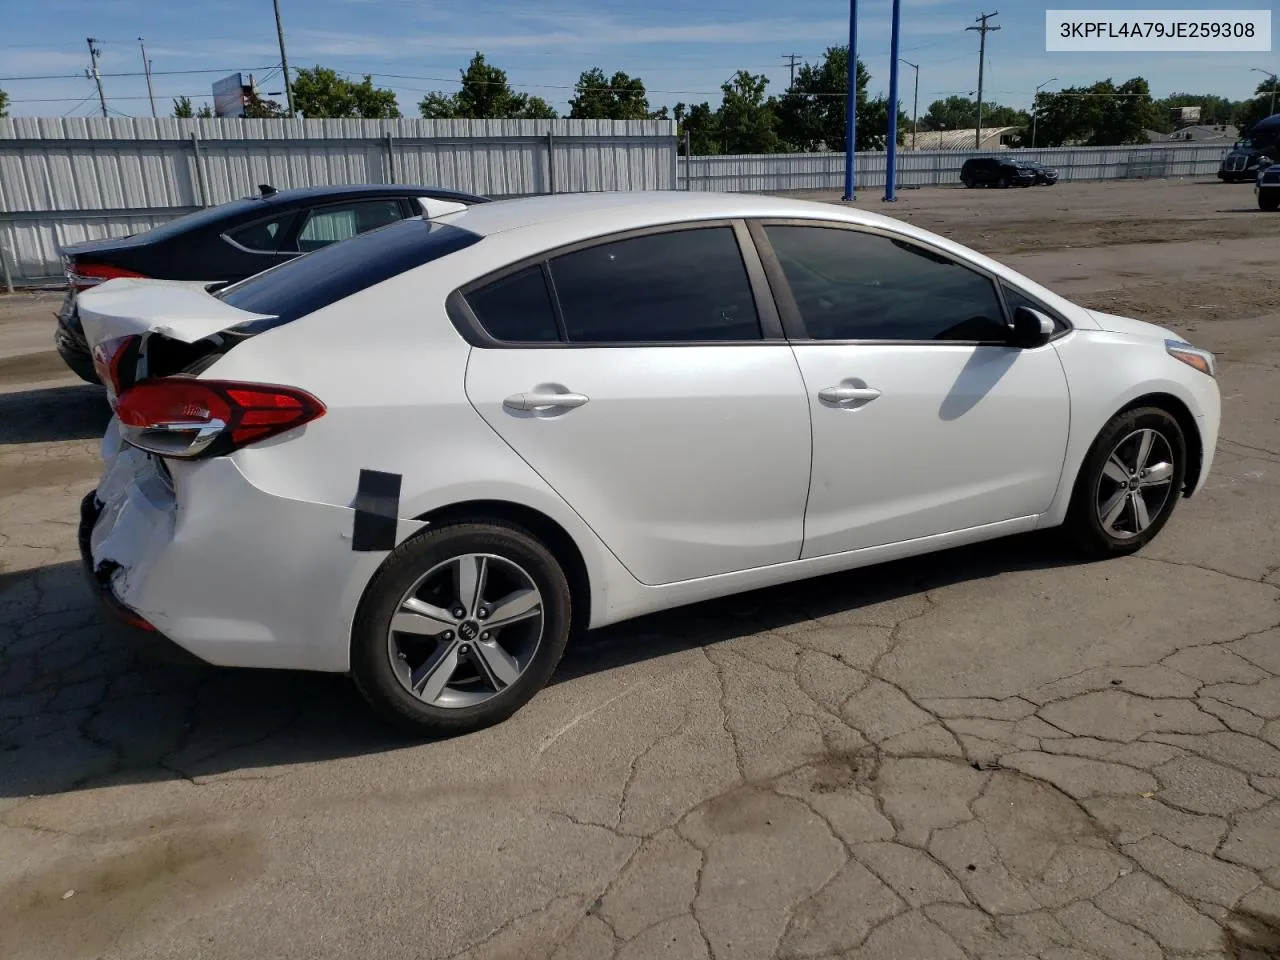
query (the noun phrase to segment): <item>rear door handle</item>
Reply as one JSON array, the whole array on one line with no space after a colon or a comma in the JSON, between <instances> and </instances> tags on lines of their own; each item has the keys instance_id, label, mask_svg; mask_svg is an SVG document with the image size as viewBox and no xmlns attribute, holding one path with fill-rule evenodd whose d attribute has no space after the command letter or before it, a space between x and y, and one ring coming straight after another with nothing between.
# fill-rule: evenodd
<instances>
[{"instance_id":1,"label":"rear door handle","mask_svg":"<svg viewBox=\"0 0 1280 960\"><path fill-rule=\"evenodd\" d=\"M526 411L543 410L557 408L575 408L586 404L589 399L586 395L566 392L531 392L511 395L503 401L503 406L511 410Z\"/></svg>"},{"instance_id":2,"label":"rear door handle","mask_svg":"<svg viewBox=\"0 0 1280 960\"><path fill-rule=\"evenodd\" d=\"M877 398L882 394L878 389L870 387L833 386L821 389L819 393L820 400L834 404L843 404L860 401L865 404Z\"/></svg>"}]
</instances>

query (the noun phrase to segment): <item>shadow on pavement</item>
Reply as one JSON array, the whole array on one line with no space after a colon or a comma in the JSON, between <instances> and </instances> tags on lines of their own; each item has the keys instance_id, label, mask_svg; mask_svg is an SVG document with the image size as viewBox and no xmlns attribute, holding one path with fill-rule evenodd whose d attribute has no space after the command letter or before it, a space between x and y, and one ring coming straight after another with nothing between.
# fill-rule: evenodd
<instances>
[{"instance_id":1,"label":"shadow on pavement","mask_svg":"<svg viewBox=\"0 0 1280 960\"><path fill-rule=\"evenodd\" d=\"M195 777L325 760L402 748L413 743L377 720L346 677L296 672L234 670L187 662L163 662L134 639L103 625L77 563L62 564L0 576L0 797L55 794L103 782L141 782L167 775ZM570 647L552 683L562 683L605 670L865 606L955 582L987 578L1006 571L1049 568L1071 564L1074 559L1050 537L1031 535L752 592L645 617L586 635Z\"/></svg>"},{"instance_id":2,"label":"shadow on pavement","mask_svg":"<svg viewBox=\"0 0 1280 960\"><path fill-rule=\"evenodd\" d=\"M78 382L73 384L21 391L0 393L0 445L36 443L71 440L97 439L103 435L111 414L103 388L94 385Z\"/></svg>"}]
</instances>

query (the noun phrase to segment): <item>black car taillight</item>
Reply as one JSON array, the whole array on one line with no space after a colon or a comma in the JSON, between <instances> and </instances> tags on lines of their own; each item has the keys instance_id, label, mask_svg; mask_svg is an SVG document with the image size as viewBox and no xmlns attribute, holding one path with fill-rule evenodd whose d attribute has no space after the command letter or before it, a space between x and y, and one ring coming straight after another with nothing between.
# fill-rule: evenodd
<instances>
[{"instance_id":1,"label":"black car taillight","mask_svg":"<svg viewBox=\"0 0 1280 960\"><path fill-rule=\"evenodd\" d=\"M300 389L275 385L174 377L142 381L122 394L115 405L125 441L136 447L159 456L189 459L224 455L250 444L292 430L322 416L327 410L317 398Z\"/></svg>"},{"instance_id":2,"label":"black car taillight","mask_svg":"<svg viewBox=\"0 0 1280 960\"><path fill-rule=\"evenodd\" d=\"M127 269L104 264L81 263L69 258L64 269L69 284L78 291L103 283L110 279L127 278L147 278L147 275Z\"/></svg>"}]
</instances>

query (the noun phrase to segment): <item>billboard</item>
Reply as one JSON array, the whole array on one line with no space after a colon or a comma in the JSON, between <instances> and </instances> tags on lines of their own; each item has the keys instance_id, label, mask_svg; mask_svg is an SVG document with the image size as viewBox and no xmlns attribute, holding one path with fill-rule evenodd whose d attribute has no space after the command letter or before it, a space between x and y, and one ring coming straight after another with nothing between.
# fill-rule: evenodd
<instances>
[{"instance_id":1,"label":"billboard","mask_svg":"<svg viewBox=\"0 0 1280 960\"><path fill-rule=\"evenodd\" d=\"M243 117L245 113L245 87L241 73L237 72L214 82L212 88L214 103L214 112L216 117Z\"/></svg>"}]
</instances>

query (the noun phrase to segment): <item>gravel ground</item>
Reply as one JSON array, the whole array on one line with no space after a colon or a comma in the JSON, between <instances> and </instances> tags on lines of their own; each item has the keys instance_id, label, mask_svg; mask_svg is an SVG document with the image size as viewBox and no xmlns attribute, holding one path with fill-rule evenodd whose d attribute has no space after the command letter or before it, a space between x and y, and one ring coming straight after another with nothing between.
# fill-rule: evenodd
<instances>
[{"instance_id":1,"label":"gravel ground","mask_svg":"<svg viewBox=\"0 0 1280 960\"><path fill-rule=\"evenodd\" d=\"M570 652L553 685L506 725L454 741L407 743L378 726L343 678L159 664L101 629L76 567L75 504L97 475L94 442L106 419L99 392L63 375L47 347L56 297L0 299L0 956L8 958L335 957L512 958L1039 958L1049 960L1280 956L1280 302L1274 292L1280 218L1258 213L1247 186L1152 181L1007 191L906 191L891 213L976 246L1087 305L1166 323L1222 357L1223 434L1210 482L1140 556L1099 564L1077 564L1048 537L1025 537L704 604L601 631Z\"/></svg>"}]
</instances>

